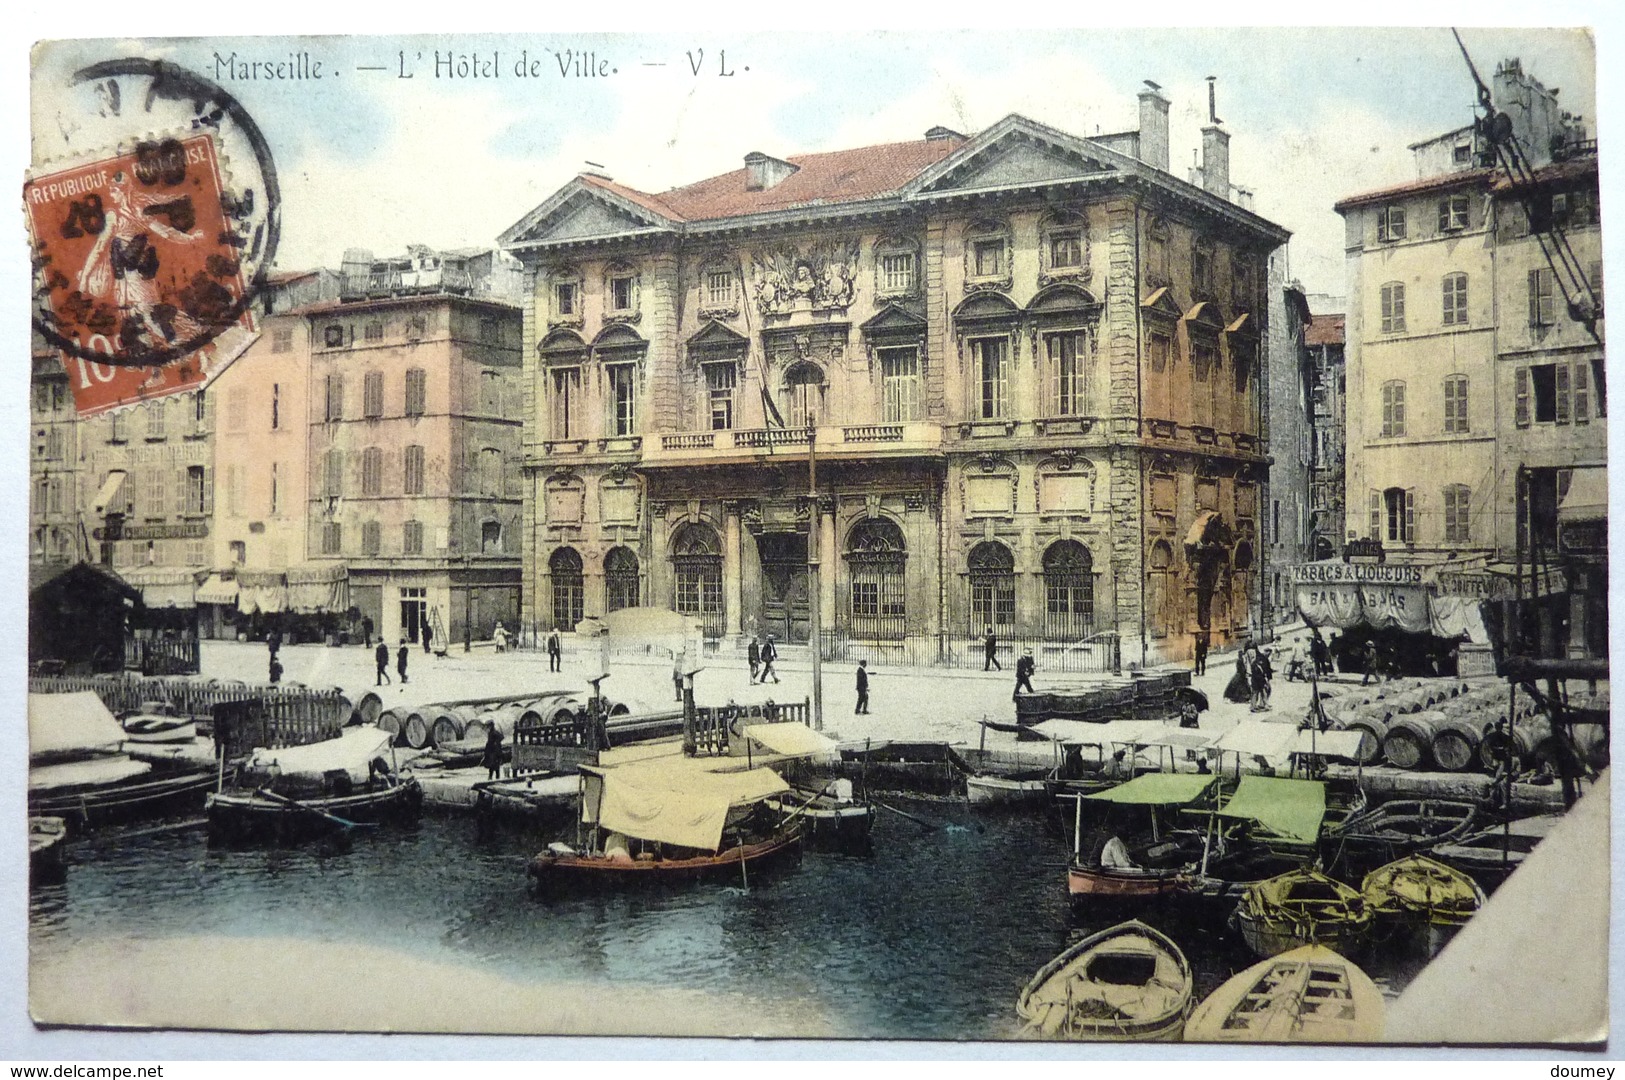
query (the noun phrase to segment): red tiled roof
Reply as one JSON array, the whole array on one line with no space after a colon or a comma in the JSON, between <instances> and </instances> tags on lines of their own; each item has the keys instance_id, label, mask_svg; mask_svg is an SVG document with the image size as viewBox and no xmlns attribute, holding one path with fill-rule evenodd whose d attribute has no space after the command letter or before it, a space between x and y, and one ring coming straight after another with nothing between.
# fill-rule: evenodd
<instances>
[{"instance_id":1,"label":"red tiled roof","mask_svg":"<svg viewBox=\"0 0 1625 1080\"><path fill-rule=\"evenodd\" d=\"M1598 163L1596 155L1584 155L1567 161L1549 164L1534 170L1534 182L1541 183L1565 180L1594 175L1598 172ZM1503 174L1495 180L1494 189L1498 194L1503 193L1512 187L1512 181Z\"/></svg>"},{"instance_id":2,"label":"red tiled roof","mask_svg":"<svg viewBox=\"0 0 1625 1080\"><path fill-rule=\"evenodd\" d=\"M1305 332L1305 343L1310 346L1341 345L1345 343L1345 314L1334 314L1332 315L1313 315Z\"/></svg>"},{"instance_id":3,"label":"red tiled roof","mask_svg":"<svg viewBox=\"0 0 1625 1080\"><path fill-rule=\"evenodd\" d=\"M1339 201L1333 206L1336 211L1403 196L1479 183L1493 179L1496 170L1480 168L1446 174L1353 195Z\"/></svg>"},{"instance_id":4,"label":"red tiled roof","mask_svg":"<svg viewBox=\"0 0 1625 1080\"><path fill-rule=\"evenodd\" d=\"M945 158L964 143L964 138L943 138L882 145L786 158L798 170L766 190L746 191L747 171L743 168L652 196L591 175L583 175L583 180L678 221L702 221L814 205L860 201L895 192L926 169Z\"/></svg>"}]
</instances>

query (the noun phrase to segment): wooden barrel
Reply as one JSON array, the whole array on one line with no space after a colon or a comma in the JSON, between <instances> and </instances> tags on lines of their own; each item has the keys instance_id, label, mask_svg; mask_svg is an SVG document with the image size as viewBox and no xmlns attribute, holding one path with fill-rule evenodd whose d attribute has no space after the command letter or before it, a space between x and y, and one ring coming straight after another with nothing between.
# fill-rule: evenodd
<instances>
[{"instance_id":1,"label":"wooden barrel","mask_svg":"<svg viewBox=\"0 0 1625 1080\"><path fill-rule=\"evenodd\" d=\"M381 730L393 736L396 744L400 744L403 725L403 718L395 709L386 709L380 712L376 720L376 726Z\"/></svg>"},{"instance_id":2,"label":"wooden barrel","mask_svg":"<svg viewBox=\"0 0 1625 1080\"><path fill-rule=\"evenodd\" d=\"M430 721L430 744L436 746L444 746L461 740L467 721L454 710L436 709Z\"/></svg>"},{"instance_id":3,"label":"wooden barrel","mask_svg":"<svg viewBox=\"0 0 1625 1080\"><path fill-rule=\"evenodd\" d=\"M1467 714L1445 717L1436 727L1431 747L1432 758L1440 769L1449 772L1466 772L1477 764L1478 749L1481 741L1484 721L1483 714Z\"/></svg>"},{"instance_id":4,"label":"wooden barrel","mask_svg":"<svg viewBox=\"0 0 1625 1080\"><path fill-rule=\"evenodd\" d=\"M468 721L463 732L462 739L466 742L483 744L487 739L491 725L488 712Z\"/></svg>"},{"instance_id":5,"label":"wooden barrel","mask_svg":"<svg viewBox=\"0 0 1625 1080\"><path fill-rule=\"evenodd\" d=\"M414 749L422 749L430 745L431 733L432 715L422 710L413 710L407 715L402 732L406 745Z\"/></svg>"},{"instance_id":6,"label":"wooden barrel","mask_svg":"<svg viewBox=\"0 0 1625 1080\"><path fill-rule=\"evenodd\" d=\"M1361 742L1356 752L1356 761L1362 765L1373 765L1382 757L1383 741L1387 728L1386 723L1369 718L1356 718L1343 724L1344 730L1361 732L1362 736Z\"/></svg>"},{"instance_id":7,"label":"wooden barrel","mask_svg":"<svg viewBox=\"0 0 1625 1080\"><path fill-rule=\"evenodd\" d=\"M1537 747L1549 742L1552 734L1549 722L1543 714L1529 719L1519 719L1512 724L1510 735L1514 760L1518 768L1524 768L1535 759ZM1509 736L1506 730L1496 730L1492 727L1483 733L1478 750L1480 764L1487 770L1493 771L1501 765L1506 755L1506 744Z\"/></svg>"},{"instance_id":8,"label":"wooden barrel","mask_svg":"<svg viewBox=\"0 0 1625 1080\"><path fill-rule=\"evenodd\" d=\"M1437 725L1444 719L1440 713L1430 711L1399 717L1391 723L1383 739L1383 753L1389 763L1403 769L1422 769L1430 760L1431 747Z\"/></svg>"},{"instance_id":9,"label":"wooden barrel","mask_svg":"<svg viewBox=\"0 0 1625 1080\"><path fill-rule=\"evenodd\" d=\"M496 727L503 735L505 739L511 739L514 732L522 715L522 710L509 706L483 714L481 721L488 727Z\"/></svg>"},{"instance_id":10,"label":"wooden barrel","mask_svg":"<svg viewBox=\"0 0 1625 1080\"><path fill-rule=\"evenodd\" d=\"M360 700L356 707L356 711L360 713L364 724L371 725L377 725L380 714L384 711L380 696L369 690Z\"/></svg>"}]
</instances>

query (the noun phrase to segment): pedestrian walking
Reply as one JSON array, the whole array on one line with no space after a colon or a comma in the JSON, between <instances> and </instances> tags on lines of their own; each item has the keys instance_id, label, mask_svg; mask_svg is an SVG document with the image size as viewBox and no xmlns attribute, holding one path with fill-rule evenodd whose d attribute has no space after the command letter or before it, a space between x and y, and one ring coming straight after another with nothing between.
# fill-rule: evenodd
<instances>
[{"instance_id":1,"label":"pedestrian walking","mask_svg":"<svg viewBox=\"0 0 1625 1080\"><path fill-rule=\"evenodd\" d=\"M374 652L377 672L375 686L388 685L391 681L388 671L389 659L389 649L386 642L381 639L378 643Z\"/></svg>"},{"instance_id":2,"label":"pedestrian walking","mask_svg":"<svg viewBox=\"0 0 1625 1080\"><path fill-rule=\"evenodd\" d=\"M776 640L775 636L770 634L763 645L761 653L761 669L760 682L764 684L770 676L775 684L780 682L774 667L777 659Z\"/></svg>"},{"instance_id":3,"label":"pedestrian walking","mask_svg":"<svg viewBox=\"0 0 1625 1080\"><path fill-rule=\"evenodd\" d=\"M488 780L498 779L502 763L502 755L503 735L498 725L492 723L488 730L486 742L483 750L481 762L488 772Z\"/></svg>"},{"instance_id":4,"label":"pedestrian walking","mask_svg":"<svg viewBox=\"0 0 1625 1080\"><path fill-rule=\"evenodd\" d=\"M371 647L371 639L375 629L375 625L370 616L363 616L361 623L361 627L364 638L364 647Z\"/></svg>"},{"instance_id":5,"label":"pedestrian walking","mask_svg":"<svg viewBox=\"0 0 1625 1080\"><path fill-rule=\"evenodd\" d=\"M1318 628L1314 626L1311 630L1310 651L1311 659L1318 676L1328 676L1331 672L1331 661L1329 649Z\"/></svg>"},{"instance_id":6,"label":"pedestrian walking","mask_svg":"<svg viewBox=\"0 0 1625 1080\"><path fill-rule=\"evenodd\" d=\"M397 657L397 669L402 687L408 682L407 672L408 666L409 648L407 639L403 637L400 641ZM385 647L385 654L387 659L387 647Z\"/></svg>"},{"instance_id":7,"label":"pedestrian walking","mask_svg":"<svg viewBox=\"0 0 1625 1080\"><path fill-rule=\"evenodd\" d=\"M558 629L555 625L550 631L546 641L546 649L549 660L549 672L561 672L562 644Z\"/></svg>"},{"instance_id":8,"label":"pedestrian walking","mask_svg":"<svg viewBox=\"0 0 1625 1080\"><path fill-rule=\"evenodd\" d=\"M270 658L274 660L278 654L283 641L281 633L274 629L267 635L266 640Z\"/></svg>"},{"instance_id":9,"label":"pedestrian walking","mask_svg":"<svg viewBox=\"0 0 1625 1080\"><path fill-rule=\"evenodd\" d=\"M1272 671L1267 650L1255 650L1250 667L1249 680L1251 692L1251 702L1250 711L1255 712L1269 711L1268 703Z\"/></svg>"},{"instance_id":10,"label":"pedestrian walking","mask_svg":"<svg viewBox=\"0 0 1625 1080\"><path fill-rule=\"evenodd\" d=\"M429 656L432 652L432 642L434 634L432 627L425 617L421 624L421 640L425 654Z\"/></svg>"},{"instance_id":11,"label":"pedestrian walking","mask_svg":"<svg viewBox=\"0 0 1625 1080\"><path fill-rule=\"evenodd\" d=\"M747 656L751 683L755 683L761 664L761 645L758 637L753 637L748 645Z\"/></svg>"},{"instance_id":12,"label":"pedestrian walking","mask_svg":"<svg viewBox=\"0 0 1625 1080\"><path fill-rule=\"evenodd\" d=\"M984 641L984 671L993 670L1002 670L1002 666L999 662L996 655L998 642L992 626L988 625L985 630Z\"/></svg>"},{"instance_id":13,"label":"pedestrian walking","mask_svg":"<svg viewBox=\"0 0 1625 1080\"><path fill-rule=\"evenodd\" d=\"M1206 629L1197 631L1194 646L1194 675L1204 675L1206 671L1206 661L1210 645L1209 633Z\"/></svg>"},{"instance_id":14,"label":"pedestrian walking","mask_svg":"<svg viewBox=\"0 0 1625 1080\"><path fill-rule=\"evenodd\" d=\"M1238 653L1235 672L1227 684L1224 693L1225 699L1234 703L1247 703L1251 696L1251 645L1243 647Z\"/></svg>"},{"instance_id":15,"label":"pedestrian walking","mask_svg":"<svg viewBox=\"0 0 1625 1080\"><path fill-rule=\"evenodd\" d=\"M274 653L269 660L269 682L274 685L280 682L284 669Z\"/></svg>"},{"instance_id":16,"label":"pedestrian walking","mask_svg":"<svg viewBox=\"0 0 1625 1080\"><path fill-rule=\"evenodd\" d=\"M1015 669L1016 683L1013 697L1018 695L1022 692L1035 693L1031 680L1031 678L1035 670L1035 662L1031 650L1027 648L1017 662Z\"/></svg>"},{"instance_id":17,"label":"pedestrian walking","mask_svg":"<svg viewBox=\"0 0 1625 1080\"><path fill-rule=\"evenodd\" d=\"M854 715L865 715L869 713L869 677L866 667L866 661L860 661L856 673L856 694L857 700Z\"/></svg>"},{"instance_id":18,"label":"pedestrian walking","mask_svg":"<svg viewBox=\"0 0 1625 1080\"><path fill-rule=\"evenodd\" d=\"M506 651L508 635L502 623L500 621L496 623L493 633L493 637L496 653L502 653Z\"/></svg>"}]
</instances>

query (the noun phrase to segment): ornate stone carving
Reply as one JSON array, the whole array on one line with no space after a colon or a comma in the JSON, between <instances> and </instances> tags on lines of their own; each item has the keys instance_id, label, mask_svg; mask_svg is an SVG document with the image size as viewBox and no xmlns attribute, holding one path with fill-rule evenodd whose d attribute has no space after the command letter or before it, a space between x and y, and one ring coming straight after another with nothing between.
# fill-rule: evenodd
<instances>
[{"instance_id":1,"label":"ornate stone carving","mask_svg":"<svg viewBox=\"0 0 1625 1080\"><path fill-rule=\"evenodd\" d=\"M849 239L828 239L813 242L804 249L788 244L759 249L751 254L751 294L762 315L787 315L797 311L846 310L855 300L859 247L857 241Z\"/></svg>"},{"instance_id":2,"label":"ornate stone carving","mask_svg":"<svg viewBox=\"0 0 1625 1080\"><path fill-rule=\"evenodd\" d=\"M987 279L967 280L964 284L964 293L969 294L980 292L1009 292L1013 286L1013 277L1008 275L999 278Z\"/></svg>"},{"instance_id":3,"label":"ornate stone carving","mask_svg":"<svg viewBox=\"0 0 1625 1080\"><path fill-rule=\"evenodd\" d=\"M655 518L663 518L667 513L668 507L665 501L651 500L648 505L651 516Z\"/></svg>"},{"instance_id":4,"label":"ornate stone carving","mask_svg":"<svg viewBox=\"0 0 1625 1080\"><path fill-rule=\"evenodd\" d=\"M602 320L605 325L628 324L637 324L641 322L641 310L628 313L605 314Z\"/></svg>"},{"instance_id":5,"label":"ornate stone carving","mask_svg":"<svg viewBox=\"0 0 1625 1080\"><path fill-rule=\"evenodd\" d=\"M904 494L904 504L906 511L915 512L923 511L926 507L926 497L923 493L915 492Z\"/></svg>"}]
</instances>

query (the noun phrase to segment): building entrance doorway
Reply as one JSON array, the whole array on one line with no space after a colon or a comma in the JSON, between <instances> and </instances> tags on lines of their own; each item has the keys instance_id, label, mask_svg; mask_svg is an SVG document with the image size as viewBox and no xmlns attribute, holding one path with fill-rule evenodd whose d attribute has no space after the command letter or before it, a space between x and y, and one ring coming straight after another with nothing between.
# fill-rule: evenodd
<instances>
[{"instance_id":1,"label":"building entrance doorway","mask_svg":"<svg viewBox=\"0 0 1625 1080\"><path fill-rule=\"evenodd\" d=\"M810 616L807 536L797 533L764 533L756 538L762 570L761 612L758 622L761 632L776 634L780 641L800 644L809 641Z\"/></svg>"},{"instance_id":2,"label":"building entrance doorway","mask_svg":"<svg viewBox=\"0 0 1625 1080\"><path fill-rule=\"evenodd\" d=\"M426 587L402 587L400 591L400 613L401 635L410 642L421 641L421 627L427 623L427 614Z\"/></svg>"}]
</instances>

